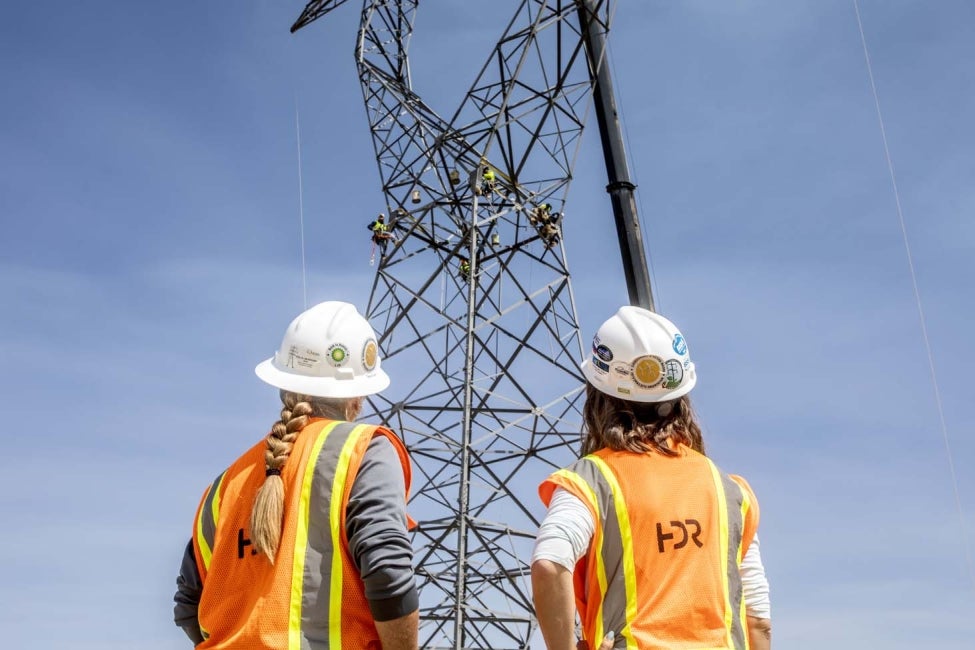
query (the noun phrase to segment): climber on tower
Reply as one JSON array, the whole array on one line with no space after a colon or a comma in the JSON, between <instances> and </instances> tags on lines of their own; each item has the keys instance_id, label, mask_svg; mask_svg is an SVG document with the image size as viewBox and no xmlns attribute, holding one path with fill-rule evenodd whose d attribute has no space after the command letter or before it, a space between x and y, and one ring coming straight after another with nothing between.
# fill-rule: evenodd
<instances>
[{"instance_id":1,"label":"climber on tower","mask_svg":"<svg viewBox=\"0 0 975 650\"><path fill-rule=\"evenodd\" d=\"M367 227L372 233L372 242L380 246L381 256L385 257L387 245L394 238L389 231L389 227L385 221L385 215L380 213L376 219L368 224Z\"/></svg>"}]
</instances>

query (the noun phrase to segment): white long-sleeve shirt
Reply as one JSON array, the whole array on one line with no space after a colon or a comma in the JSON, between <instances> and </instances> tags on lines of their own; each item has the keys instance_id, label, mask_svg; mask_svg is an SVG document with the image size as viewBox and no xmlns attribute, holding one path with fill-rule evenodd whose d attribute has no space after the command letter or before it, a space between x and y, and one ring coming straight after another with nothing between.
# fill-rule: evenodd
<instances>
[{"instance_id":1,"label":"white long-sleeve shirt","mask_svg":"<svg viewBox=\"0 0 975 650\"><path fill-rule=\"evenodd\" d=\"M570 492L558 487L552 497L547 514L540 527L533 550L532 563L544 559L559 564L571 572L577 563L587 552L595 531L595 524L591 512L581 500ZM769 587L761 557L757 533L745 554L740 567L740 572L747 615L760 618L770 618L770 606Z\"/></svg>"}]
</instances>

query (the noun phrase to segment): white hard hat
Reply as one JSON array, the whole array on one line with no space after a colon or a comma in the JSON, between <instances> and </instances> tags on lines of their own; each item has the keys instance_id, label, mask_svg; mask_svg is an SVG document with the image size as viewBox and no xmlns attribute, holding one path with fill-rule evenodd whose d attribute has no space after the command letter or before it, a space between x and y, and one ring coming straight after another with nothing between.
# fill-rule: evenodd
<instances>
[{"instance_id":1,"label":"white hard hat","mask_svg":"<svg viewBox=\"0 0 975 650\"><path fill-rule=\"evenodd\" d=\"M390 384L390 378L380 367L381 360L374 332L366 319L348 302L329 301L318 304L302 313L291 322L275 355L255 367L256 375L266 383L281 389L310 396L344 398L366 396L380 392Z\"/></svg>"},{"instance_id":2,"label":"white hard hat","mask_svg":"<svg viewBox=\"0 0 975 650\"><path fill-rule=\"evenodd\" d=\"M683 336L671 321L653 312L639 307L624 306L600 327L593 341L590 356L580 364L584 376L598 391L624 400L647 403L661 402L676 399L688 393L696 383L696 373Z\"/></svg>"}]
</instances>

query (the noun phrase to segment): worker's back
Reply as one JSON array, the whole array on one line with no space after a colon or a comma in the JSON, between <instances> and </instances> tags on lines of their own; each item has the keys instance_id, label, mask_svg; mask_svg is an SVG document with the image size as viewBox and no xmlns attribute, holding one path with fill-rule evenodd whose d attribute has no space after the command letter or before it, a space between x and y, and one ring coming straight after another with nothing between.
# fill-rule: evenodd
<instances>
[{"instance_id":1,"label":"worker's back","mask_svg":"<svg viewBox=\"0 0 975 650\"><path fill-rule=\"evenodd\" d=\"M566 471L583 479L589 488L555 478L555 484L568 488L597 511L597 528L590 554L577 565L575 580L585 582L590 604L578 603L587 639L600 639L608 632L635 640L639 649L744 648L745 627L738 565L757 526L757 503L746 482L723 475L706 457L682 446L678 457L603 449L578 461Z\"/></svg>"},{"instance_id":2,"label":"worker's back","mask_svg":"<svg viewBox=\"0 0 975 650\"><path fill-rule=\"evenodd\" d=\"M250 537L250 506L264 478L265 441L261 441L228 468L209 489L200 506L194 549L204 588L199 607L199 623L205 639L199 648L257 650L290 647L298 642L303 648L349 647L379 648L378 635L362 589L362 583L352 564L344 536L345 498L372 435L384 435L401 447L388 430L351 423L316 419L299 434L281 476L287 486L281 542L274 564L255 552Z\"/></svg>"}]
</instances>

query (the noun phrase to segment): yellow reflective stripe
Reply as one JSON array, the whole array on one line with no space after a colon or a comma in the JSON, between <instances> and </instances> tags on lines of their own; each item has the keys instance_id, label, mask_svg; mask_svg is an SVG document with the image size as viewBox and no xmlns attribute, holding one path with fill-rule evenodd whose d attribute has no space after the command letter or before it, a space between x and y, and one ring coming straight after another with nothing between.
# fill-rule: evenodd
<instances>
[{"instance_id":1,"label":"yellow reflective stripe","mask_svg":"<svg viewBox=\"0 0 975 650\"><path fill-rule=\"evenodd\" d=\"M331 581L329 599L329 647L335 649L342 648L342 613L343 557L341 542L343 533L341 520L344 490L350 463L360 433L368 425L359 425L351 432L342 448L335 471L330 506L330 526L332 542L332 556Z\"/></svg>"},{"instance_id":2,"label":"yellow reflective stripe","mask_svg":"<svg viewBox=\"0 0 975 650\"><path fill-rule=\"evenodd\" d=\"M220 507L220 489L225 472L215 480L207 490L202 500L196 524L196 534L201 557L205 570L209 570L212 559L212 549L215 539ZM204 528L208 525L209 531Z\"/></svg>"},{"instance_id":3,"label":"yellow reflective stripe","mask_svg":"<svg viewBox=\"0 0 975 650\"><path fill-rule=\"evenodd\" d=\"M626 622L621 633L626 639L626 650L637 650L637 643L631 631L631 623L635 621L638 613L636 578L633 537L627 510L622 498L622 490L614 474L606 463L596 455L587 458L596 465L611 488L622 544L622 554L626 595Z\"/></svg>"},{"instance_id":4,"label":"yellow reflective stripe","mask_svg":"<svg viewBox=\"0 0 975 650\"><path fill-rule=\"evenodd\" d=\"M595 625L600 634L605 634L603 627L603 598L607 589L607 582L605 568L602 557L603 533L599 503L595 493L589 484L577 474L563 468L553 474L566 479L579 489L582 494L587 498L595 513L596 523L593 541L594 554L597 560L596 565L597 579L600 590Z\"/></svg>"},{"instance_id":5,"label":"yellow reflective stripe","mask_svg":"<svg viewBox=\"0 0 975 650\"><path fill-rule=\"evenodd\" d=\"M738 614L745 644L745 650L750 650L750 643L747 620L746 605L743 594L740 600ZM740 510L741 514L741 528L743 537L746 524L746 515L750 507L750 501L747 489L739 488L742 495L742 502ZM743 559L744 548L743 539L738 542L737 559L739 569Z\"/></svg>"},{"instance_id":6,"label":"yellow reflective stripe","mask_svg":"<svg viewBox=\"0 0 975 650\"><path fill-rule=\"evenodd\" d=\"M203 519L205 512L205 503L214 487L212 484L207 490L203 498L203 504L200 509L200 513L197 518L196 533L198 545L205 569L209 569L212 557L212 550L203 531Z\"/></svg>"},{"instance_id":7,"label":"yellow reflective stripe","mask_svg":"<svg viewBox=\"0 0 975 650\"><path fill-rule=\"evenodd\" d=\"M737 558L739 567L743 559L744 548L743 543L745 528L747 520L746 517L747 513L750 509L750 498L747 491L739 486L740 491L742 495L742 503L740 508L741 518L742 541L739 541Z\"/></svg>"},{"instance_id":8,"label":"yellow reflective stripe","mask_svg":"<svg viewBox=\"0 0 975 650\"><path fill-rule=\"evenodd\" d=\"M735 648L732 636L732 624L734 614L731 607L729 591L728 572L728 549L729 537L727 503L722 477L718 469L710 459L706 459L710 468L713 481L717 494L719 521L719 540L721 564L722 594L724 601L724 618L726 630L727 648Z\"/></svg>"},{"instance_id":9,"label":"yellow reflective stripe","mask_svg":"<svg viewBox=\"0 0 975 650\"><path fill-rule=\"evenodd\" d=\"M316 466L315 462L328 435L339 422L333 421L326 425L319 434L309 455L310 460L306 465L302 479L297 518L297 524L292 571L291 596L288 627L288 650L301 650L301 627L303 588L304 564L308 540L309 510L312 482Z\"/></svg>"},{"instance_id":10,"label":"yellow reflective stripe","mask_svg":"<svg viewBox=\"0 0 975 650\"><path fill-rule=\"evenodd\" d=\"M599 507L597 498L593 490L583 478L570 470L564 469L560 469L551 476L557 476L567 480L580 490L589 501L593 509L598 517L599 511Z\"/></svg>"},{"instance_id":11,"label":"yellow reflective stripe","mask_svg":"<svg viewBox=\"0 0 975 650\"><path fill-rule=\"evenodd\" d=\"M738 615L740 619L743 632L744 650L750 650L750 642L747 624L746 613L746 605L743 597L740 603Z\"/></svg>"},{"instance_id":12,"label":"yellow reflective stripe","mask_svg":"<svg viewBox=\"0 0 975 650\"><path fill-rule=\"evenodd\" d=\"M223 473L216 483L214 496L212 500L211 511L215 534L217 527L219 518L219 514L221 499L220 487L224 476Z\"/></svg>"}]
</instances>

